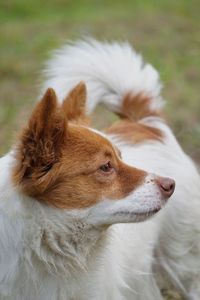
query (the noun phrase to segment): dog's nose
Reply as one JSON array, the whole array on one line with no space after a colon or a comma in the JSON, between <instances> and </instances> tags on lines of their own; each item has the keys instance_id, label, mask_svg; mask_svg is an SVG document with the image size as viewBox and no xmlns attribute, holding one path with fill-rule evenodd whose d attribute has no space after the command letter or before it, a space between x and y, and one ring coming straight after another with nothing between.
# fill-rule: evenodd
<instances>
[{"instance_id":1,"label":"dog's nose","mask_svg":"<svg viewBox=\"0 0 200 300\"><path fill-rule=\"evenodd\" d=\"M173 179L169 178L162 177L158 177L157 180L156 180L160 190L162 194L165 198L169 198L173 193L175 189L175 181Z\"/></svg>"}]
</instances>

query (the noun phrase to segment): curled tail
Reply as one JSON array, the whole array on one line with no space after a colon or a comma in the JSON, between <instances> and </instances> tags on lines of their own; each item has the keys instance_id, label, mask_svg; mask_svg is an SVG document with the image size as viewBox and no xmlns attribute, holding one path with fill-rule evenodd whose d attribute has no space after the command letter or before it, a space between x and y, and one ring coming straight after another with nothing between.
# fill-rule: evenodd
<instances>
[{"instance_id":1,"label":"curled tail","mask_svg":"<svg viewBox=\"0 0 200 300\"><path fill-rule=\"evenodd\" d=\"M162 106L163 101L160 95L161 86L158 73L150 64L144 64L141 56L134 51L128 43L121 43L115 42L109 43L101 42L91 39L84 41L79 41L75 43L66 45L55 53L53 57L48 63L45 73L47 79L43 88L53 87L57 93L59 99L63 99L70 90L80 81L85 81L88 93L88 112L90 113L98 103L103 103L112 111L117 113L123 117L136 120L143 118L147 116L157 114Z\"/></svg>"}]
</instances>

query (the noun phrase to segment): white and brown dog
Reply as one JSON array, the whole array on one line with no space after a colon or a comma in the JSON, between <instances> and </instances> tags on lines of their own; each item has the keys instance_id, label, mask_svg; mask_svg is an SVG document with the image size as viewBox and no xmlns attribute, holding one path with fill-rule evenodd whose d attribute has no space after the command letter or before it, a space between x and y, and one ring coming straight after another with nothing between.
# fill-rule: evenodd
<instances>
[{"instance_id":1,"label":"white and brown dog","mask_svg":"<svg viewBox=\"0 0 200 300\"><path fill-rule=\"evenodd\" d=\"M36 106L26 126L20 134L18 142L8 154L0 159L0 300L131 300L156 300L163 299L160 290L168 282L174 285L188 299L200 299L200 182L198 173L194 165L181 149L171 131L159 115L163 103L160 93L160 85L157 72L149 65L144 65L141 57L134 52L128 44L107 44L89 40L66 46L55 55L48 65L44 96ZM88 125L87 116L100 101L121 116L121 120L103 133L93 129ZM153 218L149 218L162 208L170 196L172 196L166 207Z\"/></svg>"}]
</instances>

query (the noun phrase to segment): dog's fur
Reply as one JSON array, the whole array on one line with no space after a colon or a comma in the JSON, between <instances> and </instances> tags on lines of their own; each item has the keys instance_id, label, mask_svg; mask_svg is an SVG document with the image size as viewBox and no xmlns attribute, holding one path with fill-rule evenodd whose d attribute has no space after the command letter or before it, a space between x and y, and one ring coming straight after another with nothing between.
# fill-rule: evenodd
<instances>
[{"instance_id":1,"label":"dog's fur","mask_svg":"<svg viewBox=\"0 0 200 300\"><path fill-rule=\"evenodd\" d=\"M36 106L26 126L20 134L19 139L13 150L0 160L0 300L121 300L125 299L146 300L156 300L163 299L160 290L169 283L179 290L186 299L200 299L200 184L199 175L193 163L180 147L170 129L161 117L160 112L163 102L160 93L161 87L157 72L149 65L144 65L141 57L134 52L128 44L106 44L92 40L65 46L48 64L47 78L42 99ZM87 116L100 101L120 116L121 120L103 133L89 127ZM164 178L170 177L176 180L176 189L169 202L154 218L148 218L160 210L174 190L173 180ZM147 220L137 224L130 224Z\"/></svg>"}]
</instances>

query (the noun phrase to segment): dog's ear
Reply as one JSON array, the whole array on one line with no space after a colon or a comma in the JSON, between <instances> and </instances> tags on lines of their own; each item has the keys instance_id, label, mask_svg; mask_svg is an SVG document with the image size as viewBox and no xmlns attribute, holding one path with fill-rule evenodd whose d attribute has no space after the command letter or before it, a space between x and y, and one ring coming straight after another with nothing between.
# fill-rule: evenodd
<instances>
[{"instance_id":1,"label":"dog's ear","mask_svg":"<svg viewBox=\"0 0 200 300\"><path fill-rule=\"evenodd\" d=\"M62 106L68 121L74 122L77 123L87 123L88 120L86 116L86 98L87 94L85 82L81 82L73 88L64 100Z\"/></svg>"},{"instance_id":2,"label":"dog's ear","mask_svg":"<svg viewBox=\"0 0 200 300\"><path fill-rule=\"evenodd\" d=\"M66 141L67 129L67 121L64 113L61 107L58 107L56 95L53 89L49 88L45 93L41 101L36 106L30 118L26 127L23 131L20 137L20 141L17 149L16 166L14 170L14 179L17 184L26 185L28 189L45 189L51 180L44 180L54 165L59 161L63 147Z\"/></svg>"}]
</instances>

